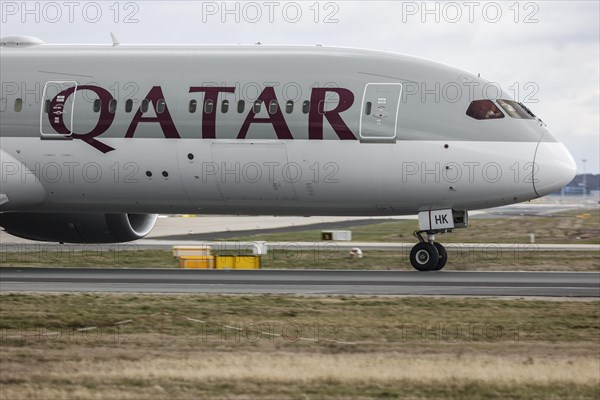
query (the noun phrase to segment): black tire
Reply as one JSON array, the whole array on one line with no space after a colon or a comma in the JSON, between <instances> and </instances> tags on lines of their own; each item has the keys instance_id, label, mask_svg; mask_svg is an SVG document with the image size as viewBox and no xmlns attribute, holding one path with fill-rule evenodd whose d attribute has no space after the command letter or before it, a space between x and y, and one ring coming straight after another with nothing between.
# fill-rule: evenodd
<instances>
[{"instance_id":1,"label":"black tire","mask_svg":"<svg viewBox=\"0 0 600 400\"><path fill-rule=\"evenodd\" d=\"M434 245L438 251L439 255L439 260L437 266L432 270L437 271L443 269L446 264L448 260L448 257L447 252L444 246L438 242L434 242Z\"/></svg>"},{"instance_id":2,"label":"black tire","mask_svg":"<svg viewBox=\"0 0 600 400\"><path fill-rule=\"evenodd\" d=\"M419 271L432 271L438 265L440 256L438 251L436 247L432 244L427 242L422 242L415 245L412 249L410 255L410 260L413 267Z\"/></svg>"}]
</instances>

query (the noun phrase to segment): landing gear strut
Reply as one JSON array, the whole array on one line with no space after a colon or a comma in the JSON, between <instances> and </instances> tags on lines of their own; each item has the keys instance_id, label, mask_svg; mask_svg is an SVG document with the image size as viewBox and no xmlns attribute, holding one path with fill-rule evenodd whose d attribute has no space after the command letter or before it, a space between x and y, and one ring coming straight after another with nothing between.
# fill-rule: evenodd
<instances>
[{"instance_id":1,"label":"landing gear strut","mask_svg":"<svg viewBox=\"0 0 600 400\"><path fill-rule=\"evenodd\" d=\"M435 234L444 232L439 230L437 231L415 231L414 235L420 241L412 249L410 253L410 262L414 268L420 271L437 271L442 269L446 264L448 256L446 250L443 245L435 241ZM422 237L422 233L427 233L427 241Z\"/></svg>"}]
</instances>

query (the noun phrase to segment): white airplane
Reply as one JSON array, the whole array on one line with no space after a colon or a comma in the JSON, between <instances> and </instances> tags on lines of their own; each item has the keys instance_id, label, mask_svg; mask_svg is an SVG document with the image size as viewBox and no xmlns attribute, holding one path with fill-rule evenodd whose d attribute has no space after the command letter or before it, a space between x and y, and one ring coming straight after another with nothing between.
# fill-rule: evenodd
<instances>
[{"instance_id":1,"label":"white airplane","mask_svg":"<svg viewBox=\"0 0 600 400\"><path fill-rule=\"evenodd\" d=\"M419 214L418 242L411 251L410 262L418 271L440 270L447 262L447 253L434 235L468 226L468 211L527 201L554 192L572 180L577 168L571 155L531 111L497 86L473 74L443 64L385 52L316 46L224 46L88 45L50 45L31 37L9 37L0 39L1 109L0 118L2 178L0 225L11 235L42 241L81 243L125 242L140 239L150 232L159 213L374 216Z\"/></svg>"}]
</instances>

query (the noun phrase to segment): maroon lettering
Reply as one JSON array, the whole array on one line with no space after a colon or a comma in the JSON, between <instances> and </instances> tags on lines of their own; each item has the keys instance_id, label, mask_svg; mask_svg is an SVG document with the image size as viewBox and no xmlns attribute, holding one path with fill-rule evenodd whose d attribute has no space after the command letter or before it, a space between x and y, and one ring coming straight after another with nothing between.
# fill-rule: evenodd
<instances>
[{"instance_id":1,"label":"maroon lettering","mask_svg":"<svg viewBox=\"0 0 600 400\"><path fill-rule=\"evenodd\" d=\"M174 124L167 106L166 102L165 102L163 111L159 113L158 106L159 101L166 101L160 86L154 86L145 98L152 105L156 115L156 117L145 117L140 106L137 111L130 124L125 136L127 138L133 138L136 130L139 123L159 123L163 133L166 138L181 138Z\"/></svg>"},{"instance_id":2,"label":"maroon lettering","mask_svg":"<svg viewBox=\"0 0 600 400\"><path fill-rule=\"evenodd\" d=\"M206 112L206 107L202 107L202 138L216 138L216 113L218 96L220 92L231 93L235 93L235 87L190 87L189 93L198 92L205 92L204 101L204 105L208 101L212 101L213 106L211 112Z\"/></svg>"},{"instance_id":3,"label":"maroon lettering","mask_svg":"<svg viewBox=\"0 0 600 400\"><path fill-rule=\"evenodd\" d=\"M276 107L275 112L271 113L269 109L269 105L273 100L277 101L276 95L273 87L266 87L259 96L257 102L264 104L267 109L268 118L256 118L255 116L254 107L252 107L245 120L236 139L245 139L248 132L249 128L252 123L271 123L278 139L293 139L284 117L279 106Z\"/></svg>"},{"instance_id":4,"label":"maroon lettering","mask_svg":"<svg viewBox=\"0 0 600 400\"><path fill-rule=\"evenodd\" d=\"M103 153L107 153L115 149L95 139L98 136L102 135L110 126L114 120L115 114L109 111L109 102L114 98L108 91L98 86L86 85L74 87L66 89L53 98L49 107L48 115L50 124L55 131L66 136L70 135L74 138L82 140ZM77 133L69 131L65 124L63 119L64 113L55 113L50 110L62 110L69 96L73 95L76 91L89 90L94 92L99 97L101 104L99 119L95 127L89 133ZM74 125L71 129L76 129L77 125L74 118Z\"/></svg>"},{"instance_id":5,"label":"maroon lettering","mask_svg":"<svg viewBox=\"0 0 600 400\"><path fill-rule=\"evenodd\" d=\"M61 92L52 99L49 109L55 111L47 113L52 128L60 134L82 140L106 154L115 149L95 139L108 130L115 119L115 113L109 110L109 104L114 100L110 92L100 87L91 85L83 85L69 88ZM350 109L354 102L354 95L350 90L343 88L313 88L311 95L311 103L308 118L308 140L324 140L324 119L326 119L340 140L353 140L357 139L343 119L341 113ZM271 124L278 140L293 140L292 135L280 107L273 87L265 87L256 101L266 110L266 117L258 118L252 105L237 135L237 139L246 139L252 124ZM101 104L97 123L89 133L76 132L77 124L75 118L70 131L65 124L64 116L66 100L80 90L89 90L97 95ZM180 138L160 86L153 86L145 99L154 108L155 116L145 116L141 107L137 110L125 134L125 138L133 138L139 123L158 123L165 138ZM202 107L202 139L216 139L217 122L216 117L218 106L219 93L235 93L235 87L219 87L191 86L188 93L204 93L204 103ZM333 109L325 111L326 96L333 93L339 95L339 100ZM213 107L205 107L208 101L212 101ZM272 106L275 101L277 106Z\"/></svg>"},{"instance_id":6,"label":"maroon lettering","mask_svg":"<svg viewBox=\"0 0 600 400\"><path fill-rule=\"evenodd\" d=\"M350 90L343 88L312 88L311 101L309 116L309 140L323 140L323 118L325 117L332 127L335 132L341 140L356 140L355 136L340 116L341 113L349 109L352 105L354 101L354 95ZM324 109L327 92L334 92L338 94L339 98L339 102L333 110L325 111Z\"/></svg>"}]
</instances>

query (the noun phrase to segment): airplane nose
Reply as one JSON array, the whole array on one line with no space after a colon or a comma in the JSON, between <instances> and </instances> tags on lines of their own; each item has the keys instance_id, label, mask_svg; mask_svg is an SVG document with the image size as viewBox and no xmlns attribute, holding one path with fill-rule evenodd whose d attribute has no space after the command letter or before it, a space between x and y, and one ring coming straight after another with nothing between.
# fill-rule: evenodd
<instances>
[{"instance_id":1,"label":"airplane nose","mask_svg":"<svg viewBox=\"0 0 600 400\"><path fill-rule=\"evenodd\" d=\"M576 174L577 166L572 156L565 146L559 142L540 142L535 155L534 162L533 186L536 193L539 197L558 191L563 187L572 181Z\"/></svg>"}]
</instances>

